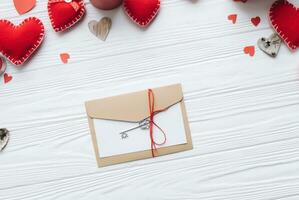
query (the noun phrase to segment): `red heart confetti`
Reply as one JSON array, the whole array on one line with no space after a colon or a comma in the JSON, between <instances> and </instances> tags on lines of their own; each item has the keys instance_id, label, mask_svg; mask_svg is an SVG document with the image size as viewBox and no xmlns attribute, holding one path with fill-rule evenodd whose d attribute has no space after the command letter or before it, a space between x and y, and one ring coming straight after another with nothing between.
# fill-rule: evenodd
<instances>
[{"instance_id":1,"label":"red heart confetti","mask_svg":"<svg viewBox=\"0 0 299 200\"><path fill-rule=\"evenodd\" d=\"M245 54L247 54L252 57L255 55L255 46L246 46L246 48L245 46L243 50Z\"/></svg>"},{"instance_id":2,"label":"red heart confetti","mask_svg":"<svg viewBox=\"0 0 299 200\"><path fill-rule=\"evenodd\" d=\"M13 77L10 75L6 73L4 75L4 82L5 84L11 81Z\"/></svg>"},{"instance_id":3,"label":"red heart confetti","mask_svg":"<svg viewBox=\"0 0 299 200\"><path fill-rule=\"evenodd\" d=\"M67 53L61 53L60 55L61 61L65 64L67 64L70 57L71 56Z\"/></svg>"},{"instance_id":4,"label":"red heart confetti","mask_svg":"<svg viewBox=\"0 0 299 200\"><path fill-rule=\"evenodd\" d=\"M251 18L251 21L254 26L258 26L260 24L261 20L262 19L258 16Z\"/></svg>"},{"instance_id":5,"label":"red heart confetti","mask_svg":"<svg viewBox=\"0 0 299 200\"><path fill-rule=\"evenodd\" d=\"M232 14L228 15L228 20L232 21L233 24L235 24L237 19L237 14Z\"/></svg>"}]
</instances>

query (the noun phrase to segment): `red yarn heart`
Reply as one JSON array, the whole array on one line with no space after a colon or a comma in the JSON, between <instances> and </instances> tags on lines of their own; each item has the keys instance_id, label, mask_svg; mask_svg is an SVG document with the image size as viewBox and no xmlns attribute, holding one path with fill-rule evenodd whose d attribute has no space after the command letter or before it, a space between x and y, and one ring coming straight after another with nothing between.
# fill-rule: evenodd
<instances>
[{"instance_id":1,"label":"red yarn heart","mask_svg":"<svg viewBox=\"0 0 299 200\"><path fill-rule=\"evenodd\" d=\"M297 8L286 0L277 0L272 6L270 10L270 15L269 13L271 23L273 27L279 35L284 41L291 50L294 50L299 47L299 9Z\"/></svg>"},{"instance_id":2,"label":"red yarn heart","mask_svg":"<svg viewBox=\"0 0 299 200\"><path fill-rule=\"evenodd\" d=\"M0 52L11 62L16 65L20 65L24 63L40 45L43 40L44 36L44 27L41 21L37 18L33 17L28 17L30 18L25 19L22 23L16 26L8 20L2 19L0 21Z\"/></svg>"},{"instance_id":3,"label":"red yarn heart","mask_svg":"<svg viewBox=\"0 0 299 200\"><path fill-rule=\"evenodd\" d=\"M125 0L124 3L124 8L127 14L133 21L139 25L139 26L144 27L148 26L156 16L157 15L160 8L160 0L138 0L140 1L132 0Z\"/></svg>"},{"instance_id":4,"label":"red yarn heart","mask_svg":"<svg viewBox=\"0 0 299 200\"><path fill-rule=\"evenodd\" d=\"M48 10L49 16L52 26L56 32L63 31L71 27L75 24L82 18L85 13L84 1L82 0L49 0L48 3Z\"/></svg>"}]
</instances>

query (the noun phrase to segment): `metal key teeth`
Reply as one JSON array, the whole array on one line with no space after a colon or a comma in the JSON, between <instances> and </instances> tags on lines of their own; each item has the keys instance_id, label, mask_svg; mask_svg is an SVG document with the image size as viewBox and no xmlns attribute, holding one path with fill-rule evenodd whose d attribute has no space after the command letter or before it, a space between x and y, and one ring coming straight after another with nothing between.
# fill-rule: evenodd
<instances>
[{"instance_id":1,"label":"metal key teeth","mask_svg":"<svg viewBox=\"0 0 299 200\"><path fill-rule=\"evenodd\" d=\"M150 124L148 119L146 119L141 121L140 120L139 125L142 130L146 130L149 129L149 124Z\"/></svg>"}]
</instances>

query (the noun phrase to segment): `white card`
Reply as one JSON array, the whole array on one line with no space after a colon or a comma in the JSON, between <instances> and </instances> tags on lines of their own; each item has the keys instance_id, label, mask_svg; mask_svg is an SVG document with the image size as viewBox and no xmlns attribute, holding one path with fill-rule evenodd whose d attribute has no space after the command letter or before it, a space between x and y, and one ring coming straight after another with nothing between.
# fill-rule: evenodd
<instances>
[{"instance_id":1,"label":"white card","mask_svg":"<svg viewBox=\"0 0 299 200\"><path fill-rule=\"evenodd\" d=\"M139 128L132 131L128 132L128 137L123 140L120 133L132 128L136 127L140 124L136 123L110 120L94 119L93 118L97 141L100 151L99 153L101 158L130 153L147 150L151 150L150 134L149 129L143 130ZM181 106L179 103L174 105L167 110L159 113L155 115L154 120L157 125L162 128L166 135L166 143L161 146L157 146L157 148L170 146L182 144L186 144L187 142L184 124L181 110ZM164 139L163 133L156 127L155 126L153 130L156 143L161 143Z\"/></svg>"}]
</instances>

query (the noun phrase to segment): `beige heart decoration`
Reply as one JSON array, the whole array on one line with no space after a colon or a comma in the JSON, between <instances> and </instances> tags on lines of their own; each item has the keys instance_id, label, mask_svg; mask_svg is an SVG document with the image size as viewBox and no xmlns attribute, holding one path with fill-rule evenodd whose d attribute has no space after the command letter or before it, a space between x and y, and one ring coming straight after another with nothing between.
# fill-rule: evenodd
<instances>
[{"instance_id":1,"label":"beige heart decoration","mask_svg":"<svg viewBox=\"0 0 299 200\"><path fill-rule=\"evenodd\" d=\"M90 32L94 34L97 37L103 41L105 41L109 33L110 29L112 25L112 21L111 19L107 17L103 17L100 21L93 20L88 23L89 28Z\"/></svg>"}]
</instances>

